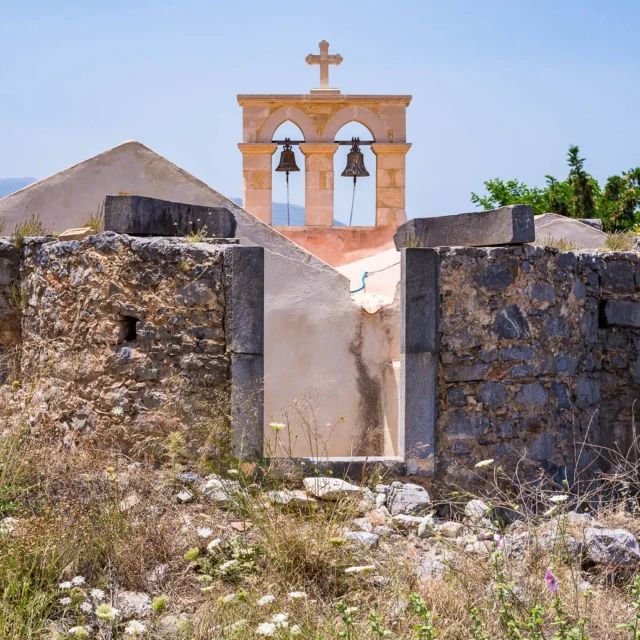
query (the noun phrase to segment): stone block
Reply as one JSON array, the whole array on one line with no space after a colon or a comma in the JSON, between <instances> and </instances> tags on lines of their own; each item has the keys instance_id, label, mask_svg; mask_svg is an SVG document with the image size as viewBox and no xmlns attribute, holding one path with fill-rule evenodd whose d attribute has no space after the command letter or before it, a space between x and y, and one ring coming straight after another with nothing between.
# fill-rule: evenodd
<instances>
[{"instance_id":1,"label":"stone block","mask_svg":"<svg viewBox=\"0 0 640 640\"><path fill-rule=\"evenodd\" d=\"M401 353L436 353L439 349L439 330L438 326L440 301L438 282L438 276L440 257L436 251L429 249L404 248L401 253L402 272L401 337Z\"/></svg>"},{"instance_id":2,"label":"stone block","mask_svg":"<svg viewBox=\"0 0 640 640\"><path fill-rule=\"evenodd\" d=\"M93 228L89 227L84 227L82 228L77 228L69 229L63 232L56 238L60 241L81 240L91 235L97 234Z\"/></svg>"},{"instance_id":3,"label":"stone block","mask_svg":"<svg viewBox=\"0 0 640 640\"><path fill-rule=\"evenodd\" d=\"M640 302L626 301L619 301L609 300L605 302L603 312L604 319L607 326L621 326L635 328L640 327Z\"/></svg>"},{"instance_id":4,"label":"stone block","mask_svg":"<svg viewBox=\"0 0 640 640\"><path fill-rule=\"evenodd\" d=\"M437 414L437 354L431 353L402 353L402 359L400 401L399 406L399 420L400 428L404 433L404 454L407 460L427 459L435 453L436 438L435 433Z\"/></svg>"},{"instance_id":5,"label":"stone block","mask_svg":"<svg viewBox=\"0 0 640 640\"><path fill-rule=\"evenodd\" d=\"M203 206L180 203L133 195L135 196L106 196L104 206L105 231L113 231L120 234L151 236L185 236L193 232L206 228L206 236L211 237L229 238L235 236L236 222L231 212L225 208Z\"/></svg>"},{"instance_id":6,"label":"stone block","mask_svg":"<svg viewBox=\"0 0 640 640\"><path fill-rule=\"evenodd\" d=\"M394 237L396 248L399 250L405 247L472 246L485 246L518 244L535 241L535 232L533 210L529 205L512 205L493 210L438 217L412 219L400 226Z\"/></svg>"},{"instance_id":7,"label":"stone block","mask_svg":"<svg viewBox=\"0 0 640 640\"><path fill-rule=\"evenodd\" d=\"M244 354L233 354L231 358L231 414L232 446L234 455L240 458L261 458L263 454L264 431L263 427L264 409L264 359L262 355Z\"/></svg>"},{"instance_id":8,"label":"stone block","mask_svg":"<svg viewBox=\"0 0 640 640\"><path fill-rule=\"evenodd\" d=\"M229 246L224 249L224 277L226 312L225 328L227 351L238 354L263 354L264 350L264 247Z\"/></svg>"}]
</instances>

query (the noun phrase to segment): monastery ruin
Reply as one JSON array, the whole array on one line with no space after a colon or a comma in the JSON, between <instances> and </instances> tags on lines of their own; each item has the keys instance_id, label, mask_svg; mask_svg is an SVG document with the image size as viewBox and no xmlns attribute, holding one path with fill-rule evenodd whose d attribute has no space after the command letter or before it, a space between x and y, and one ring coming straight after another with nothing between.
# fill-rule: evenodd
<instances>
[{"instance_id":1,"label":"monastery ruin","mask_svg":"<svg viewBox=\"0 0 640 640\"><path fill-rule=\"evenodd\" d=\"M476 462L491 458L508 467L524 457L532 470L541 465L561 479L576 472L575 443L585 442L593 448L630 446L634 403L640 396L640 267L638 252L597 253L600 231L577 221L535 218L526 205L429 219L405 208L405 168L411 144L407 140L406 114L411 95L348 95L329 87L328 65L342 62L322 41L319 54L306 59L321 68L321 86L304 95L238 95L242 116L243 207L140 143L129 141L0 200L0 213L10 227L36 213L61 236L25 238L19 247L7 237L0 242L0 344L4 384L49 367L53 383L66 388L65 422L88 429L118 408L124 430L143 431L157 407L187 397L194 420L204 404L228 406L234 454L244 457L263 456L274 449L272 423L286 423L297 436L292 456L341 467L377 463L401 472L464 484ZM334 226L334 154L341 143L340 130L351 121L360 123L372 134L367 143L375 155L375 226ZM272 180L275 154L284 143L300 147L305 163L305 226L272 227ZM542 229L565 224L579 225L585 251L565 252L532 244ZM280 141L273 138L283 122L296 123L304 139ZM81 229L92 212L104 211L104 232ZM578 464L587 465L593 456L587 446Z\"/></svg>"}]
</instances>

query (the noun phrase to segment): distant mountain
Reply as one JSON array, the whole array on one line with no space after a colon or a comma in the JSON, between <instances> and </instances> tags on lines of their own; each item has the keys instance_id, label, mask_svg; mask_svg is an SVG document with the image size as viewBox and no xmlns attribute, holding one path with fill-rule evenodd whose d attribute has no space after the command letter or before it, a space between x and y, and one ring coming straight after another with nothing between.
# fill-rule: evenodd
<instances>
[{"instance_id":1,"label":"distant mountain","mask_svg":"<svg viewBox=\"0 0 640 640\"><path fill-rule=\"evenodd\" d=\"M272 224L275 226L287 226L287 204L275 202L272 205ZM305 210L303 206L292 204L290 204L290 219L289 226L305 226ZM241 198L231 198L232 201L241 206L243 202ZM334 226L346 226L341 222L334 219Z\"/></svg>"},{"instance_id":2,"label":"distant mountain","mask_svg":"<svg viewBox=\"0 0 640 640\"><path fill-rule=\"evenodd\" d=\"M21 178L0 178L0 199L31 184L36 182L36 178L28 177Z\"/></svg>"}]
</instances>

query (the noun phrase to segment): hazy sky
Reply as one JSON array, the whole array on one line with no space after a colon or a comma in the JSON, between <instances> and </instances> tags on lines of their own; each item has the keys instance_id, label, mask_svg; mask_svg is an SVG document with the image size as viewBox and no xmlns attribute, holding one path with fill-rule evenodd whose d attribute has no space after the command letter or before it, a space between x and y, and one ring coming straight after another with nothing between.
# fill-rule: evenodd
<instances>
[{"instance_id":1,"label":"hazy sky","mask_svg":"<svg viewBox=\"0 0 640 640\"><path fill-rule=\"evenodd\" d=\"M579 144L592 173L599 179L640 164L640 2L636 0L468 0L380 2L241 0L223 2L198 0L155 1L0 0L0 177L44 177L129 139L137 139L229 196L241 196L241 112L236 93L302 93L318 85L318 67L308 67L303 59L325 38L345 58L340 68L331 68L331 84L346 93L405 93L414 95L408 111L408 140L414 144L407 158L407 212L411 218L472 210L470 191L482 189L482 181L497 176L541 184L546 173L564 176L567 145ZM362 183L356 222L371 222L374 178ZM341 180L336 199L337 217L348 217L350 181ZM302 174L298 174L291 201L302 203ZM283 200L282 176L274 176L276 199ZM336 177L342 171L342 158L336 162Z\"/></svg>"}]
</instances>

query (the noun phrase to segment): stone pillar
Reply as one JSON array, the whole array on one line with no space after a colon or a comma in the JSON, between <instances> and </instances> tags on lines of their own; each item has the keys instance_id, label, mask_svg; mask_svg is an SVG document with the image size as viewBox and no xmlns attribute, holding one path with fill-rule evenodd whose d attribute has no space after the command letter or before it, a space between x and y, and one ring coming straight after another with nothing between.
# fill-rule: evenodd
<instances>
[{"instance_id":1,"label":"stone pillar","mask_svg":"<svg viewBox=\"0 0 640 640\"><path fill-rule=\"evenodd\" d=\"M263 457L264 415L264 247L231 245L224 249L225 300L226 304L225 327L226 347L231 359L231 410L232 446L234 455L241 458L259 458Z\"/></svg>"},{"instance_id":2,"label":"stone pillar","mask_svg":"<svg viewBox=\"0 0 640 640\"><path fill-rule=\"evenodd\" d=\"M401 364L399 412L399 453L405 457L408 474L431 475L434 470L436 447L437 394L437 379L439 344L439 324L440 300L438 275L440 258L437 249L403 248L401 252Z\"/></svg>"},{"instance_id":3,"label":"stone pillar","mask_svg":"<svg viewBox=\"0 0 640 640\"><path fill-rule=\"evenodd\" d=\"M335 143L304 143L299 145L301 151L305 156L305 225L310 226L332 226L334 218L334 184L333 157L339 145Z\"/></svg>"},{"instance_id":4,"label":"stone pillar","mask_svg":"<svg viewBox=\"0 0 640 640\"><path fill-rule=\"evenodd\" d=\"M243 207L268 225L272 223L272 157L278 146L274 143L240 143L238 146L243 155Z\"/></svg>"},{"instance_id":5,"label":"stone pillar","mask_svg":"<svg viewBox=\"0 0 640 640\"><path fill-rule=\"evenodd\" d=\"M412 144L407 143L375 143L370 146L376 155L376 226L397 226L407 220L405 208L405 157Z\"/></svg>"}]
</instances>

